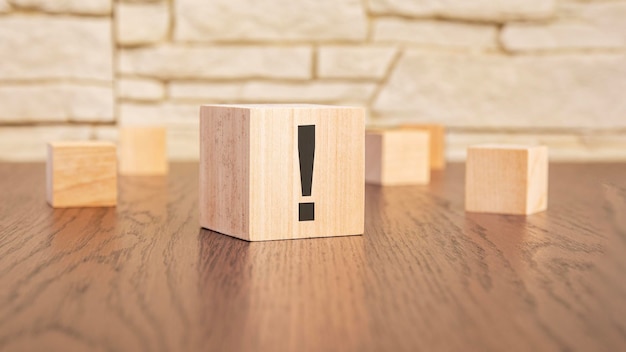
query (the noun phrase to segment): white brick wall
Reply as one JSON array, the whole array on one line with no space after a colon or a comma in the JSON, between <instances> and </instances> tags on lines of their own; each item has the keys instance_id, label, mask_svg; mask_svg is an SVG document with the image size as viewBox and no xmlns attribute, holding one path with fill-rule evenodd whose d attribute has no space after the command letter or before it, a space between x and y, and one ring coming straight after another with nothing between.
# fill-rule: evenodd
<instances>
[{"instance_id":1,"label":"white brick wall","mask_svg":"<svg viewBox=\"0 0 626 352\"><path fill-rule=\"evenodd\" d=\"M466 145L483 142L545 143L551 147L551 157L560 160L626 160L626 0L448 0L267 0L263 1L231 0L0 0L0 160L40 160L45 156L45 141L63 139L115 139L118 124L165 124L169 129L169 156L174 159L197 158L197 114L201 103L268 102L301 102L362 105L369 108L368 124L380 126L411 122L435 122L448 124L449 159L462 160Z\"/></svg>"}]
</instances>

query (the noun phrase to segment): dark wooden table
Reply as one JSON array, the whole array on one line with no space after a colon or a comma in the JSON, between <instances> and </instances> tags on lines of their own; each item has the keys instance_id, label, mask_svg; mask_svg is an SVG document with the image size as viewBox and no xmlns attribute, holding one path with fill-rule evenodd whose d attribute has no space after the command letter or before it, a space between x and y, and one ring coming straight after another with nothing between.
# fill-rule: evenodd
<instances>
[{"instance_id":1,"label":"dark wooden table","mask_svg":"<svg viewBox=\"0 0 626 352\"><path fill-rule=\"evenodd\" d=\"M197 164L175 164L168 177L121 177L118 208L52 210L45 203L43 164L0 164L0 351L570 351L626 351L626 164L551 164L549 211L528 217L472 214L463 212L464 172L462 164L451 165L445 172L435 174L430 186L382 188L366 186L366 231L365 236L302 240L249 243L199 228L197 212Z\"/></svg>"}]
</instances>

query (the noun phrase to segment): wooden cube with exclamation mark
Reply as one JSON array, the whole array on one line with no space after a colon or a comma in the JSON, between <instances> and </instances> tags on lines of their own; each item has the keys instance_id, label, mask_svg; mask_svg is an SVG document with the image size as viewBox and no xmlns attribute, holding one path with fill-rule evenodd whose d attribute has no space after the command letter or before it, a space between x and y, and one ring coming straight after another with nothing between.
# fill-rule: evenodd
<instances>
[{"instance_id":1,"label":"wooden cube with exclamation mark","mask_svg":"<svg viewBox=\"0 0 626 352\"><path fill-rule=\"evenodd\" d=\"M353 107L279 104L275 105L205 105L200 108L200 225L211 230L249 241L256 241L358 235L364 231L364 109Z\"/></svg>"}]
</instances>

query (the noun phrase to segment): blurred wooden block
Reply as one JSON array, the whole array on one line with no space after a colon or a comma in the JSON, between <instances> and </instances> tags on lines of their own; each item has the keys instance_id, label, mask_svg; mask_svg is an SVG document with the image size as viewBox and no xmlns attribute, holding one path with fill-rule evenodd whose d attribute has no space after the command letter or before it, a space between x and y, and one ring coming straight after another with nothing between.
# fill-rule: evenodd
<instances>
[{"instance_id":1,"label":"blurred wooden block","mask_svg":"<svg viewBox=\"0 0 626 352\"><path fill-rule=\"evenodd\" d=\"M114 144L109 142L85 141L75 142L54 142L48 144L47 171L47 201L53 208L76 207L96 207L115 206L117 202L117 169L116 148Z\"/></svg>"},{"instance_id":2,"label":"blurred wooden block","mask_svg":"<svg viewBox=\"0 0 626 352\"><path fill-rule=\"evenodd\" d=\"M412 124L408 125L403 125L402 128L409 129L415 129L427 131L430 133L430 169L437 170L445 169L446 164L445 155L445 128L443 125L433 124Z\"/></svg>"},{"instance_id":3,"label":"blurred wooden block","mask_svg":"<svg viewBox=\"0 0 626 352\"><path fill-rule=\"evenodd\" d=\"M466 168L466 194L465 205L466 211L509 214L530 214L546 210L548 194L548 148L543 146L487 145L479 145L468 148Z\"/></svg>"},{"instance_id":4,"label":"blurred wooden block","mask_svg":"<svg viewBox=\"0 0 626 352\"><path fill-rule=\"evenodd\" d=\"M365 144L366 154L366 169L365 178L367 183L383 185L399 185L428 184L430 180L430 135L427 131L404 129L371 129L366 132L366 140Z\"/></svg>"},{"instance_id":5,"label":"blurred wooden block","mask_svg":"<svg viewBox=\"0 0 626 352\"><path fill-rule=\"evenodd\" d=\"M364 232L364 127L365 111L361 108L315 105L207 105L200 108L200 226L249 241L359 235Z\"/></svg>"},{"instance_id":6,"label":"blurred wooden block","mask_svg":"<svg viewBox=\"0 0 626 352\"><path fill-rule=\"evenodd\" d=\"M166 145L166 129L163 127L121 127L119 138L119 173L123 175L163 175L168 173L168 165Z\"/></svg>"}]
</instances>

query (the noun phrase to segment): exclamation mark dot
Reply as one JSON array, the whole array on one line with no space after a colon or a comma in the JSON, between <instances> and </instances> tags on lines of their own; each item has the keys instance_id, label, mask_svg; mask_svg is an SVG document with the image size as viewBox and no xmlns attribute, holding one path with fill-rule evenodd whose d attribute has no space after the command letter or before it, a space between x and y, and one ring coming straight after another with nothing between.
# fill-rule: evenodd
<instances>
[{"instance_id":1,"label":"exclamation mark dot","mask_svg":"<svg viewBox=\"0 0 626 352\"><path fill-rule=\"evenodd\" d=\"M315 148L315 125L302 125L298 127L298 148L300 168L301 189L303 197L311 196L313 171ZM299 221L314 221L314 202L309 202L307 203L299 203Z\"/></svg>"}]
</instances>

